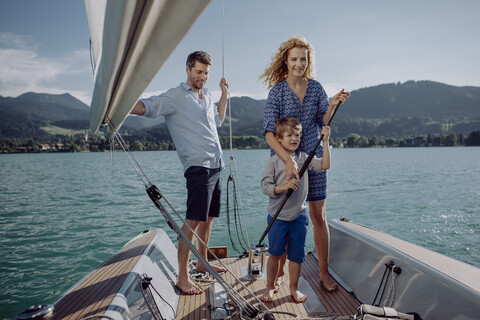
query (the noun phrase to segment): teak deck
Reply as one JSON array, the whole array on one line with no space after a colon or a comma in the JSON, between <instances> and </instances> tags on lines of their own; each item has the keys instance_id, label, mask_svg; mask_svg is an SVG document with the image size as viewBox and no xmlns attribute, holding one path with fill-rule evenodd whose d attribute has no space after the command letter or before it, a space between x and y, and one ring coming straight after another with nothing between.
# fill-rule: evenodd
<instances>
[{"instance_id":1,"label":"teak deck","mask_svg":"<svg viewBox=\"0 0 480 320\"><path fill-rule=\"evenodd\" d=\"M330 316L337 316L337 320L345 316L348 320L350 315L356 314L359 303L342 286L338 291L327 293L320 286L320 282L318 279L318 263L315 257L311 254L307 254L306 260L302 267L301 275L309 284L326 309L326 312L308 313L302 304L296 304L291 296L288 285L288 274L286 274L286 280L279 290L274 296L273 302L264 304L272 311L279 311L297 314L297 319L314 318L320 318ZM179 307L177 311L177 319L205 319L210 320L209 302L209 286L206 285L204 294L195 296L182 295L179 302ZM240 268L246 266L248 262L246 257L242 259L234 258L228 258L221 261L240 279ZM266 279L258 279L253 281L243 281L243 284L258 297L261 295L266 287ZM257 300L245 289L238 285L233 287L251 303L258 307ZM294 317L279 313L278 315L274 313L275 319L294 318ZM232 276L227 274L223 276L229 284L233 284L235 281ZM238 315L232 319L239 319Z\"/></svg>"},{"instance_id":2,"label":"teak deck","mask_svg":"<svg viewBox=\"0 0 480 320\"><path fill-rule=\"evenodd\" d=\"M55 303L55 311L52 319L81 319L95 315L100 315L104 313L131 270L154 236L155 232L150 232L143 235L124 248L117 254L113 256L77 285L72 291L67 293L65 297ZM284 283L274 297L274 302L265 304L271 311L280 311L297 314L298 319L325 318L329 316L336 316L340 319L348 319L347 315L354 315L359 304L342 286L338 291L331 293L324 292L321 288L318 278L318 264L316 258L311 254L307 254L306 260L302 267L301 275L309 284L326 309L326 312L308 313L302 304L295 303L290 295L288 284L288 273ZM176 313L176 319L188 319L193 320L202 319L211 320L209 307L213 302L209 301L209 291L212 286L208 284L202 285L206 291L200 295L181 295ZM221 261L239 278L241 278L241 268L246 268L249 258L226 258ZM230 284L249 302L260 308L256 298L238 284L236 284L233 276L225 273L224 279ZM266 286L266 279L263 277L255 280L241 281L249 290L258 297L262 294ZM274 312L275 319L292 318L293 316ZM237 315L231 319L240 319ZM233 304L231 298L229 303Z\"/></svg>"},{"instance_id":3,"label":"teak deck","mask_svg":"<svg viewBox=\"0 0 480 320\"><path fill-rule=\"evenodd\" d=\"M104 313L128 275L155 235L153 231L144 234L135 241L126 246L117 254L113 256L100 266L62 299L54 303L55 311L52 320L61 319L82 319L90 316Z\"/></svg>"}]
</instances>

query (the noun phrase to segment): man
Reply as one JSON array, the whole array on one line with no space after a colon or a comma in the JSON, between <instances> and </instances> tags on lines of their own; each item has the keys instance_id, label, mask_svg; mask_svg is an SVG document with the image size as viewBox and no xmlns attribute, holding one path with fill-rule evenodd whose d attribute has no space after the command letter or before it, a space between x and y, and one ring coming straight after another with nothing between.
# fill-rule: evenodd
<instances>
[{"instance_id":1,"label":"man","mask_svg":"<svg viewBox=\"0 0 480 320\"><path fill-rule=\"evenodd\" d=\"M147 117L153 117L164 116L168 128L184 168L184 174L188 191L186 219L182 229L192 243L194 236L192 230L197 233L203 242L208 245L213 219L219 216L220 210L221 182L221 171L225 164L216 127L221 125L225 117L227 101L228 83L223 77L220 82L222 94L216 110L209 91L204 87L208 77L211 64L211 58L206 52L196 51L188 56L186 65L187 81L158 96L154 96L137 102L130 113ZM204 291L190 280L188 272L189 249L183 241L178 242L178 255L179 273L176 285L181 291L187 294L199 294ZM198 243L199 252L206 258L208 249L204 246ZM197 272L205 272L205 267L198 261ZM220 273L226 269L215 267Z\"/></svg>"}]
</instances>

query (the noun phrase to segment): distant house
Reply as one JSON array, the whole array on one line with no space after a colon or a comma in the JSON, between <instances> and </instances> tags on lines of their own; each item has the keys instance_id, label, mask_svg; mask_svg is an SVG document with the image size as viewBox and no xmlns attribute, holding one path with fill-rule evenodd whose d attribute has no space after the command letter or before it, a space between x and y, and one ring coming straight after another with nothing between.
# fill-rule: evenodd
<instances>
[{"instance_id":1,"label":"distant house","mask_svg":"<svg viewBox=\"0 0 480 320\"><path fill-rule=\"evenodd\" d=\"M64 148L64 144L62 143L56 143L54 146L56 150L63 150Z\"/></svg>"},{"instance_id":2,"label":"distant house","mask_svg":"<svg viewBox=\"0 0 480 320\"><path fill-rule=\"evenodd\" d=\"M38 148L40 151L44 151L52 149L51 145L49 144L40 144L39 143Z\"/></svg>"}]
</instances>

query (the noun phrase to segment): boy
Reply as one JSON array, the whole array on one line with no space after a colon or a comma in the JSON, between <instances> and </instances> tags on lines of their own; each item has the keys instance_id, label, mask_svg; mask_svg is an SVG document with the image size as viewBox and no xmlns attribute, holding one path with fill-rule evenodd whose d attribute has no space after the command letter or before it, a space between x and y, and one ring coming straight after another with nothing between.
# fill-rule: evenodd
<instances>
[{"instance_id":1,"label":"boy","mask_svg":"<svg viewBox=\"0 0 480 320\"><path fill-rule=\"evenodd\" d=\"M288 189L295 190L284 206L268 233L269 243L269 258L267 264L267 287L264 293L260 298L263 302L272 302L273 294L277 291L276 286L281 256L286 252L289 263L290 292L295 302L300 303L306 300L306 296L298 290L298 284L301 268L305 258L305 244L308 222L308 217L306 213L306 200L308 189L308 175L304 175L300 181L292 178L285 184L285 174L286 164L277 155L273 155L266 163L264 175L261 184L262 191L269 196L269 200L267 222L270 223L272 217L278 209ZM296 152L300 142L302 127L298 119L291 117L277 119L275 126L275 138L290 155L300 168L306 160L307 156L304 152ZM323 140L323 158L314 157L309 165L308 169L318 171L330 169L330 152L329 143L330 129L327 125L322 128Z\"/></svg>"}]
</instances>

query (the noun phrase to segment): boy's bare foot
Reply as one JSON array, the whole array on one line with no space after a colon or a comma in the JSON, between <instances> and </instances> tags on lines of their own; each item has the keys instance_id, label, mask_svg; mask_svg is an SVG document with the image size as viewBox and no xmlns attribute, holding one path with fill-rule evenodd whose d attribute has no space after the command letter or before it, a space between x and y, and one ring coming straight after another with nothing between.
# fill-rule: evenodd
<instances>
[{"instance_id":1,"label":"boy's bare foot","mask_svg":"<svg viewBox=\"0 0 480 320\"><path fill-rule=\"evenodd\" d=\"M284 282L285 281L284 276L280 276L275 280L274 287L274 292L277 293L280 289Z\"/></svg>"},{"instance_id":2,"label":"boy's bare foot","mask_svg":"<svg viewBox=\"0 0 480 320\"><path fill-rule=\"evenodd\" d=\"M271 303L273 300L273 294L275 293L275 289L270 289L266 288L264 292L259 298L262 302L269 303Z\"/></svg>"},{"instance_id":3,"label":"boy's bare foot","mask_svg":"<svg viewBox=\"0 0 480 320\"><path fill-rule=\"evenodd\" d=\"M306 301L307 297L304 294L297 290L291 290L291 295L295 302L297 303L301 303L305 301Z\"/></svg>"},{"instance_id":4,"label":"boy's bare foot","mask_svg":"<svg viewBox=\"0 0 480 320\"><path fill-rule=\"evenodd\" d=\"M202 289L191 281L189 280L185 281L177 281L176 286L182 293L190 295L195 295L200 294L204 292L203 289Z\"/></svg>"}]
</instances>

